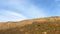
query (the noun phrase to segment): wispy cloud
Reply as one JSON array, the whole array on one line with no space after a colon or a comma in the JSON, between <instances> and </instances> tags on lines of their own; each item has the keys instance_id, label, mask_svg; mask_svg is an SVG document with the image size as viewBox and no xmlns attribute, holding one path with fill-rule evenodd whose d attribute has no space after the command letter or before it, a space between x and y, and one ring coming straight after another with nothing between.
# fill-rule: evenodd
<instances>
[{"instance_id":1,"label":"wispy cloud","mask_svg":"<svg viewBox=\"0 0 60 34\"><path fill-rule=\"evenodd\" d=\"M0 21L18 21L23 20L28 18L26 17L21 14L16 13L12 11L4 10L0 10L1 11L0 14Z\"/></svg>"},{"instance_id":2,"label":"wispy cloud","mask_svg":"<svg viewBox=\"0 0 60 34\"><path fill-rule=\"evenodd\" d=\"M12 2L12 0L9 1L10 5L9 3L8 5L12 6L21 12L25 14L27 14L28 17L33 18L43 17L46 16L46 12L45 14L44 9L40 8L39 8L31 3L30 0L26 1L28 0L19 0L21 1L16 0ZM13 2L14 2L14 3L13 4Z\"/></svg>"},{"instance_id":3,"label":"wispy cloud","mask_svg":"<svg viewBox=\"0 0 60 34\"><path fill-rule=\"evenodd\" d=\"M5 15L3 17L5 17L5 18L1 18L4 19L4 20L7 19L7 21L18 21L18 20L23 20L23 19L30 19L30 18L39 18L39 17L44 17L48 15L44 12L45 10L34 5L34 4L31 3L30 0L6 0L6 1L2 1L2 4L1 5L3 5L3 6L8 6L5 9L7 9L7 10L5 10L3 9L3 11L1 11L2 12L2 15ZM16 9L17 11L13 10L12 8ZM22 12L22 14L21 13L18 13L18 12ZM11 8L12 10L10 10ZM3 12L5 12L3 13ZM22 14L24 14L22 15ZM17 12L17 13L16 12Z\"/></svg>"}]
</instances>

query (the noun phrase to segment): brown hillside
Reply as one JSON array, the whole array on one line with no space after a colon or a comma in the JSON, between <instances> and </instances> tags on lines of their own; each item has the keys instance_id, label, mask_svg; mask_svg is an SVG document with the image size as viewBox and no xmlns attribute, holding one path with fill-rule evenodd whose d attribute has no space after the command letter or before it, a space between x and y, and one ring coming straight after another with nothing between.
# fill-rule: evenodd
<instances>
[{"instance_id":1,"label":"brown hillside","mask_svg":"<svg viewBox=\"0 0 60 34\"><path fill-rule=\"evenodd\" d=\"M1 22L0 25L0 34L60 34L60 17L56 17L58 16L54 17L50 17L46 18L48 17L44 18L40 18L34 19L30 20L32 19L28 20L25 20L17 22Z\"/></svg>"}]
</instances>

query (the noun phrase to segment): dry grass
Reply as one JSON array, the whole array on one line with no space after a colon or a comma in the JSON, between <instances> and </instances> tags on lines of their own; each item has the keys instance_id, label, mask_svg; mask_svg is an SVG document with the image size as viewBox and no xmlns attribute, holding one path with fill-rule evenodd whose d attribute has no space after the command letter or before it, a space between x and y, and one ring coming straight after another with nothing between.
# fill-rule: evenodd
<instances>
[{"instance_id":1,"label":"dry grass","mask_svg":"<svg viewBox=\"0 0 60 34\"><path fill-rule=\"evenodd\" d=\"M0 23L0 34L60 34L60 17L51 17L47 18L42 18L29 20L25 20L20 22L12 22Z\"/></svg>"}]
</instances>

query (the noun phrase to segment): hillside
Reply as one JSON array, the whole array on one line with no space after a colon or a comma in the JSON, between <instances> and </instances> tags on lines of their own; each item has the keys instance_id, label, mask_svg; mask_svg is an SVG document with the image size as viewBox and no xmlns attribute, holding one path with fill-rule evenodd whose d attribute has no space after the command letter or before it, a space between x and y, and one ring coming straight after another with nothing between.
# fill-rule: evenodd
<instances>
[{"instance_id":1,"label":"hillside","mask_svg":"<svg viewBox=\"0 0 60 34\"><path fill-rule=\"evenodd\" d=\"M60 17L56 16L55 17L51 17L39 18L34 19L26 20L15 22L1 22L0 25L0 34L60 34Z\"/></svg>"}]
</instances>

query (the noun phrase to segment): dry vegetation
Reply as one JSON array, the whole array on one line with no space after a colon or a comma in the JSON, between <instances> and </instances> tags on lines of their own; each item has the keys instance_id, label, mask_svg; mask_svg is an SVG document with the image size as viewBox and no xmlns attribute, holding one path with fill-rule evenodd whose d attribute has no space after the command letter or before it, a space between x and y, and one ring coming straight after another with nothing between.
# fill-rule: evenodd
<instances>
[{"instance_id":1,"label":"dry vegetation","mask_svg":"<svg viewBox=\"0 0 60 34\"><path fill-rule=\"evenodd\" d=\"M60 34L60 17L51 17L47 18L42 18L30 20L26 20L19 22L12 22L0 23L0 34Z\"/></svg>"}]
</instances>

